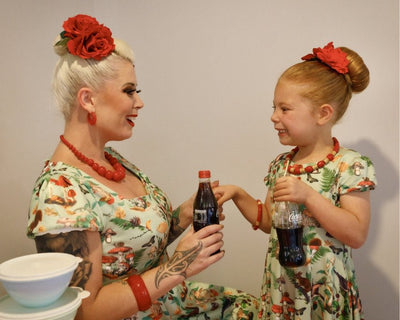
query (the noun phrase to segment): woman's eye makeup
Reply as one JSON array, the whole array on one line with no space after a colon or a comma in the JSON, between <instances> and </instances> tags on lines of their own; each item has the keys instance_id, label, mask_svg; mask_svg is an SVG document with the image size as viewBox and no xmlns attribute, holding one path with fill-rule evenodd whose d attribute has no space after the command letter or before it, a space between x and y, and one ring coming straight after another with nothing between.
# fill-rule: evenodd
<instances>
[{"instance_id":1,"label":"woman's eye makeup","mask_svg":"<svg viewBox=\"0 0 400 320\"><path fill-rule=\"evenodd\" d=\"M139 94L141 91L141 90L134 88L127 88L123 90L123 91L129 95L133 95L135 92Z\"/></svg>"}]
</instances>

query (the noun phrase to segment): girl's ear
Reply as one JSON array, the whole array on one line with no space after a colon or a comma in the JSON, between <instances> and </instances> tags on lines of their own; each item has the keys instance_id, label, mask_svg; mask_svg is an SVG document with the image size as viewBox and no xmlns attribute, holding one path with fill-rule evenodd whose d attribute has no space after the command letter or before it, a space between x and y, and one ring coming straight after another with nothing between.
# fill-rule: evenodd
<instances>
[{"instance_id":1,"label":"girl's ear","mask_svg":"<svg viewBox=\"0 0 400 320\"><path fill-rule=\"evenodd\" d=\"M324 104L320 106L318 110L318 124L322 125L332 120L334 114L334 110L332 106L329 104Z\"/></svg>"},{"instance_id":2,"label":"girl's ear","mask_svg":"<svg viewBox=\"0 0 400 320\"><path fill-rule=\"evenodd\" d=\"M86 110L88 113L95 112L95 109L93 96L93 92L90 88L84 87L82 87L78 92L77 96L78 102L78 106L79 106Z\"/></svg>"}]
</instances>

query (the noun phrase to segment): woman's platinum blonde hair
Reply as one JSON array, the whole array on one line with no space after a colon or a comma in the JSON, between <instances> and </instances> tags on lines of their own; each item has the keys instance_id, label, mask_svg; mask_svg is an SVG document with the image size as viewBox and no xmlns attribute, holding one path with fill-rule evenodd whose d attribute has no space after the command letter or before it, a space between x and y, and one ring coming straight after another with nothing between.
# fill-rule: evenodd
<instances>
[{"instance_id":1,"label":"woman's platinum blonde hair","mask_svg":"<svg viewBox=\"0 0 400 320\"><path fill-rule=\"evenodd\" d=\"M123 41L118 39L114 39L115 46L115 50L108 56L99 61L92 59L83 59L69 53L66 46L54 45L54 50L60 57L56 65L53 78L52 85L55 100L66 120L70 118L72 109L76 107L78 91L83 87L88 87L94 90L99 90L106 80L112 79L116 77L114 65L115 61L122 59L134 64L134 55L132 49ZM54 44L60 40L60 35L55 40Z\"/></svg>"}]
</instances>

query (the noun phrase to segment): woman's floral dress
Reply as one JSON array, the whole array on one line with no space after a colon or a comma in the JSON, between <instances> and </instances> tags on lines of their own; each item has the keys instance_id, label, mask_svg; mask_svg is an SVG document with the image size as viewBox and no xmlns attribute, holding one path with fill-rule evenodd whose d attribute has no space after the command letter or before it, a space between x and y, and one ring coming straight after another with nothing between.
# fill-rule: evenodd
<instances>
[{"instance_id":1,"label":"woman's floral dress","mask_svg":"<svg viewBox=\"0 0 400 320\"><path fill-rule=\"evenodd\" d=\"M278 260L279 244L275 228L272 228L267 253L262 290L259 318L274 320L284 319L299 320L330 320L334 319L349 320L358 320L363 319L362 309L350 247L337 240L324 230L315 219L304 214L303 248L306 254L306 262L304 266L293 268L281 267ZM369 159L352 150L341 148L334 159L316 172L309 174L305 173L297 176L302 180L334 204L339 207L340 196L352 192L361 192L374 189L376 182L374 167ZM270 165L267 175L264 180L267 187L273 189L276 179L284 170L285 154L280 154ZM301 210L306 209L301 205Z\"/></svg>"},{"instance_id":2,"label":"woman's floral dress","mask_svg":"<svg viewBox=\"0 0 400 320\"><path fill-rule=\"evenodd\" d=\"M55 163L47 162L35 185L30 208L27 234L31 238L51 232L56 233L77 230L90 230L100 232L103 249L102 265L104 284L134 273L140 274L162 263L168 258L166 250L172 215L171 205L164 192L151 182L147 176L136 167L123 158L109 147L107 151L119 159L121 163L141 180L147 192L145 196L129 199L125 199L84 172L76 168L60 162ZM149 310L133 315L130 319L251 319L257 315L258 301L253 297L243 292L230 288L188 281L184 281L155 302Z\"/></svg>"}]
</instances>

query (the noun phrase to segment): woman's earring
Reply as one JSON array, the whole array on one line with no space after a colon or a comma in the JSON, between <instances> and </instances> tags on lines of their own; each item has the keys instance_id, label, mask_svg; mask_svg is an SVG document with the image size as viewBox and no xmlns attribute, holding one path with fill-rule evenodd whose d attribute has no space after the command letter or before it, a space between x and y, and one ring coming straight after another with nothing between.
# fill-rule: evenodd
<instances>
[{"instance_id":1,"label":"woman's earring","mask_svg":"<svg viewBox=\"0 0 400 320\"><path fill-rule=\"evenodd\" d=\"M97 118L95 112L90 112L89 114L88 112L87 119L88 123L91 125L95 125L95 124L97 120Z\"/></svg>"}]
</instances>

